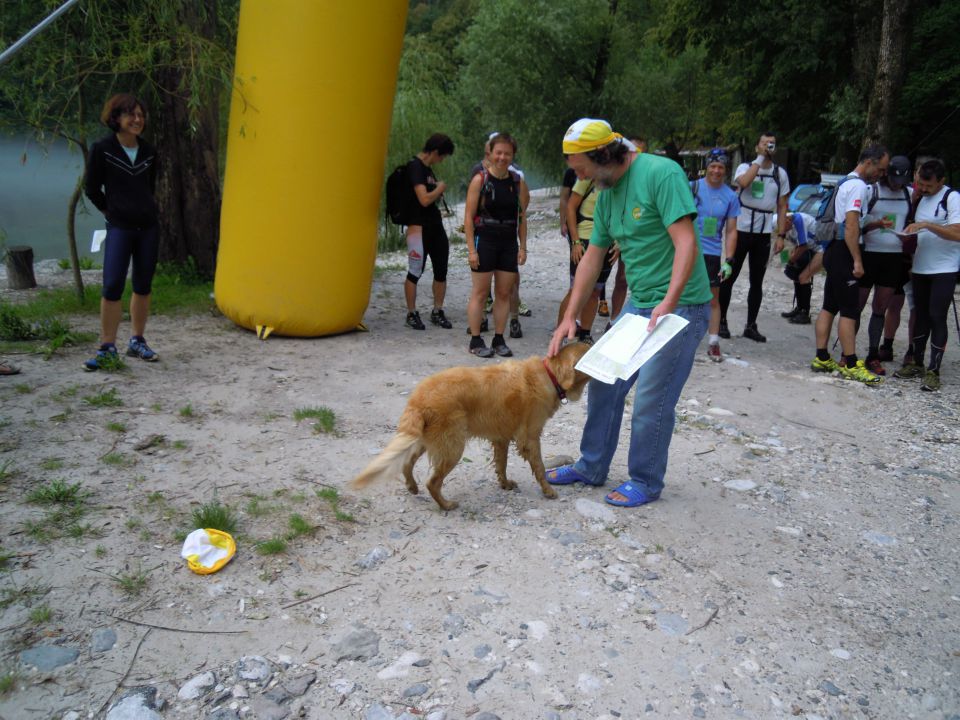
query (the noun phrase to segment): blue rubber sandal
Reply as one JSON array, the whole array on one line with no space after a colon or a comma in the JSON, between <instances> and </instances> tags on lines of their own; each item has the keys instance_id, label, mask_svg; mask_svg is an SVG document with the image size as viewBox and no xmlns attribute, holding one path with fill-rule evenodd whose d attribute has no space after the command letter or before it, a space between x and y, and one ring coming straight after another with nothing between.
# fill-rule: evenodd
<instances>
[{"instance_id":1,"label":"blue rubber sandal","mask_svg":"<svg viewBox=\"0 0 960 720\"><path fill-rule=\"evenodd\" d=\"M661 493L651 494L629 482L625 482L615 489L605 497L605 501L609 504L614 506L631 508L651 503L659 499ZM610 497L614 493L619 493L628 499L625 501L615 500Z\"/></svg>"},{"instance_id":2,"label":"blue rubber sandal","mask_svg":"<svg viewBox=\"0 0 960 720\"><path fill-rule=\"evenodd\" d=\"M592 481L575 470L573 465L565 465L547 471L546 476L547 482L552 485L571 485L579 482L591 486L598 486L603 484L602 482L598 483Z\"/></svg>"}]
</instances>

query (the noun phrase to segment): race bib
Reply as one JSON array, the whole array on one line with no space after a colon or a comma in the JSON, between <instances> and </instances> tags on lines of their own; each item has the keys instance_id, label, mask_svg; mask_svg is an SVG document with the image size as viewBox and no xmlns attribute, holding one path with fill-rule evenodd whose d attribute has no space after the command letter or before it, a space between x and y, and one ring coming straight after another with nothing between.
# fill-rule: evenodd
<instances>
[{"instance_id":1,"label":"race bib","mask_svg":"<svg viewBox=\"0 0 960 720\"><path fill-rule=\"evenodd\" d=\"M715 237L717 233L718 223L718 219L715 217L709 216L704 218L703 219L703 236L709 238Z\"/></svg>"},{"instance_id":2,"label":"race bib","mask_svg":"<svg viewBox=\"0 0 960 720\"><path fill-rule=\"evenodd\" d=\"M751 194L753 198L758 199L762 199L765 194L765 189L763 181L759 180L754 180L751 185Z\"/></svg>"},{"instance_id":3,"label":"race bib","mask_svg":"<svg viewBox=\"0 0 960 720\"><path fill-rule=\"evenodd\" d=\"M894 213L889 213L884 215L883 219L891 223L891 229L897 229L897 215Z\"/></svg>"}]
</instances>

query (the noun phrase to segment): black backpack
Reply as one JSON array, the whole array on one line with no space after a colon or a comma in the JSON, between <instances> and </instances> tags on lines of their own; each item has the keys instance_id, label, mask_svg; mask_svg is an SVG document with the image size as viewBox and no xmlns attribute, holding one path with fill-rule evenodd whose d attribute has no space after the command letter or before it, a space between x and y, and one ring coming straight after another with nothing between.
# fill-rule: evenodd
<instances>
[{"instance_id":1,"label":"black backpack","mask_svg":"<svg viewBox=\"0 0 960 720\"><path fill-rule=\"evenodd\" d=\"M408 168L409 162L396 167L390 174L387 179L385 192L386 196L386 215L395 225L409 225L415 217L416 204L419 204L414 188L409 176Z\"/></svg>"}]
</instances>

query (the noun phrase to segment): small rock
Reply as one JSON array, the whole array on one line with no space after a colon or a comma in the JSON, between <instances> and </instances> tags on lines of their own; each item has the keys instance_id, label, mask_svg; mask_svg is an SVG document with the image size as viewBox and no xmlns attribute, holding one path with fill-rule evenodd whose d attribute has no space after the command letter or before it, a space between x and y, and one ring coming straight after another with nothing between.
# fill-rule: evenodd
<instances>
[{"instance_id":1,"label":"small rock","mask_svg":"<svg viewBox=\"0 0 960 720\"><path fill-rule=\"evenodd\" d=\"M317 675L314 670L309 672L283 681L283 686L293 697L299 697L305 694L308 689L316 680Z\"/></svg>"},{"instance_id":2,"label":"small rock","mask_svg":"<svg viewBox=\"0 0 960 720\"><path fill-rule=\"evenodd\" d=\"M391 552L387 549L381 546L377 546L361 559L356 562L355 566L365 569L370 569L381 563L391 556Z\"/></svg>"},{"instance_id":3,"label":"small rock","mask_svg":"<svg viewBox=\"0 0 960 720\"><path fill-rule=\"evenodd\" d=\"M249 702L249 706L258 720L282 720L290 714L289 708L284 707L265 697L261 696L251 698Z\"/></svg>"},{"instance_id":4,"label":"small rock","mask_svg":"<svg viewBox=\"0 0 960 720\"><path fill-rule=\"evenodd\" d=\"M428 658L421 658L413 663L413 666L420 668L429 666L431 664L431 660Z\"/></svg>"},{"instance_id":5,"label":"small rock","mask_svg":"<svg viewBox=\"0 0 960 720\"><path fill-rule=\"evenodd\" d=\"M480 659L488 655L492 650L491 646L487 644L483 644L475 647L473 653L475 658Z\"/></svg>"},{"instance_id":6,"label":"small rock","mask_svg":"<svg viewBox=\"0 0 960 720\"><path fill-rule=\"evenodd\" d=\"M226 707L221 707L213 711L207 715L207 720L239 720L239 716L236 710Z\"/></svg>"},{"instance_id":7,"label":"small rock","mask_svg":"<svg viewBox=\"0 0 960 720\"><path fill-rule=\"evenodd\" d=\"M928 693L923 696L921 703L923 710L927 712L932 712L940 708L941 704L941 701L939 697L930 693Z\"/></svg>"},{"instance_id":8,"label":"small rock","mask_svg":"<svg viewBox=\"0 0 960 720\"><path fill-rule=\"evenodd\" d=\"M463 632L465 625L465 621L462 615L451 613L446 616L443 621L442 624L444 631L453 637L457 637Z\"/></svg>"},{"instance_id":9,"label":"small rock","mask_svg":"<svg viewBox=\"0 0 960 720\"><path fill-rule=\"evenodd\" d=\"M75 711L69 711L62 716L61 720L80 720L80 714Z\"/></svg>"},{"instance_id":10,"label":"small rock","mask_svg":"<svg viewBox=\"0 0 960 720\"><path fill-rule=\"evenodd\" d=\"M844 692L831 682L827 680L820 682L819 688L825 692L832 696L839 696Z\"/></svg>"},{"instance_id":11,"label":"small rock","mask_svg":"<svg viewBox=\"0 0 960 720\"><path fill-rule=\"evenodd\" d=\"M839 648L834 649L830 650L830 654L835 657L842 660L849 660L851 657L851 653L845 649Z\"/></svg>"},{"instance_id":12,"label":"small rock","mask_svg":"<svg viewBox=\"0 0 960 720\"><path fill-rule=\"evenodd\" d=\"M403 691L402 696L406 698L417 697L424 694L429 690L429 686L424 683L418 683L409 687Z\"/></svg>"},{"instance_id":13,"label":"small rock","mask_svg":"<svg viewBox=\"0 0 960 720\"><path fill-rule=\"evenodd\" d=\"M246 686L240 683L235 684L231 690L231 695L233 698L242 699L249 698L249 693L247 690Z\"/></svg>"},{"instance_id":14,"label":"small rock","mask_svg":"<svg viewBox=\"0 0 960 720\"><path fill-rule=\"evenodd\" d=\"M395 661L390 665L377 673L377 678L386 680L405 677L410 674L410 669L416 661L420 659L419 653L409 651L404 653Z\"/></svg>"},{"instance_id":15,"label":"small rock","mask_svg":"<svg viewBox=\"0 0 960 720\"><path fill-rule=\"evenodd\" d=\"M94 632L91 639L91 651L95 653L99 653L108 651L113 648L117 640L116 632L111 628L101 628Z\"/></svg>"},{"instance_id":16,"label":"small rock","mask_svg":"<svg viewBox=\"0 0 960 720\"><path fill-rule=\"evenodd\" d=\"M668 613L663 613L656 616L658 628L667 635L676 637L684 634L688 630L689 626L686 620L679 615Z\"/></svg>"},{"instance_id":17,"label":"small rock","mask_svg":"<svg viewBox=\"0 0 960 720\"><path fill-rule=\"evenodd\" d=\"M426 716L426 720L447 720L447 714L446 710L437 710L432 712L431 712Z\"/></svg>"},{"instance_id":18,"label":"small rock","mask_svg":"<svg viewBox=\"0 0 960 720\"><path fill-rule=\"evenodd\" d=\"M724 417L733 416L736 414L734 412L720 407L715 406L707 409L706 413L719 417Z\"/></svg>"},{"instance_id":19,"label":"small rock","mask_svg":"<svg viewBox=\"0 0 960 720\"><path fill-rule=\"evenodd\" d=\"M365 628L358 628L351 631L340 640L332 645L332 649L337 662L344 660L368 660L379 654L379 646L380 636L372 630Z\"/></svg>"},{"instance_id":20,"label":"small rock","mask_svg":"<svg viewBox=\"0 0 960 720\"><path fill-rule=\"evenodd\" d=\"M56 645L40 645L20 652L20 658L23 663L34 666L41 672L49 672L61 666L69 664L75 661L79 655L79 651L75 649Z\"/></svg>"},{"instance_id":21,"label":"small rock","mask_svg":"<svg viewBox=\"0 0 960 720\"><path fill-rule=\"evenodd\" d=\"M106 720L162 720L162 716L156 711L156 699L157 691L156 687L143 686L130 689L114 702L106 714Z\"/></svg>"},{"instance_id":22,"label":"small rock","mask_svg":"<svg viewBox=\"0 0 960 720\"><path fill-rule=\"evenodd\" d=\"M602 681L597 677L587 673L581 673L578 677L576 688L581 694L592 694L598 692L602 687Z\"/></svg>"},{"instance_id":23,"label":"small rock","mask_svg":"<svg viewBox=\"0 0 960 720\"><path fill-rule=\"evenodd\" d=\"M332 681L328 686L340 695L345 696L349 695L356 690L357 686L353 681L344 678L340 678Z\"/></svg>"},{"instance_id":24,"label":"small rock","mask_svg":"<svg viewBox=\"0 0 960 720\"><path fill-rule=\"evenodd\" d=\"M744 492L749 491L757 487L757 484L747 479L732 479L734 480L729 480L723 483L725 487L732 490Z\"/></svg>"},{"instance_id":25,"label":"small rock","mask_svg":"<svg viewBox=\"0 0 960 720\"><path fill-rule=\"evenodd\" d=\"M293 696L287 691L283 685L278 685L263 693L261 697L279 705L286 703L291 700Z\"/></svg>"},{"instance_id":26,"label":"small rock","mask_svg":"<svg viewBox=\"0 0 960 720\"><path fill-rule=\"evenodd\" d=\"M877 532L863 532L862 537L869 542L881 546L888 546L897 544L896 538L888 535Z\"/></svg>"},{"instance_id":27,"label":"small rock","mask_svg":"<svg viewBox=\"0 0 960 720\"><path fill-rule=\"evenodd\" d=\"M216 675L211 671L206 671L195 676L186 682L179 690L177 695L178 699L185 701L190 701L198 698L204 695L216 686L217 682Z\"/></svg>"},{"instance_id":28,"label":"small rock","mask_svg":"<svg viewBox=\"0 0 960 720\"><path fill-rule=\"evenodd\" d=\"M588 519L609 523L615 523L617 519L617 515L609 505L604 504L583 498L578 498L575 503L575 510L582 516Z\"/></svg>"},{"instance_id":29,"label":"small rock","mask_svg":"<svg viewBox=\"0 0 960 720\"><path fill-rule=\"evenodd\" d=\"M236 674L239 679L254 683L260 686L265 686L269 681L273 673L272 668L268 660L261 656L242 656L237 666Z\"/></svg>"},{"instance_id":30,"label":"small rock","mask_svg":"<svg viewBox=\"0 0 960 720\"><path fill-rule=\"evenodd\" d=\"M692 713L693 717L698 718L705 718L706 714L702 707L697 706L693 709Z\"/></svg>"},{"instance_id":31,"label":"small rock","mask_svg":"<svg viewBox=\"0 0 960 720\"><path fill-rule=\"evenodd\" d=\"M388 709L377 702L369 707L364 715L364 720L395 720L393 713Z\"/></svg>"},{"instance_id":32,"label":"small rock","mask_svg":"<svg viewBox=\"0 0 960 720\"><path fill-rule=\"evenodd\" d=\"M578 532L566 532L559 535L558 539L561 545L566 546L577 544L583 544L585 540L584 536Z\"/></svg>"}]
</instances>

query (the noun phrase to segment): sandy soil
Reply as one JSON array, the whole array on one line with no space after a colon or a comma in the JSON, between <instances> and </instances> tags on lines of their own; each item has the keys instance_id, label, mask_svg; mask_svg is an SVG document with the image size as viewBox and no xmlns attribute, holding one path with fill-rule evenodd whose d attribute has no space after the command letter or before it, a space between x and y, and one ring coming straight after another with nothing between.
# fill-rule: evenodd
<instances>
[{"instance_id":1,"label":"sandy soil","mask_svg":"<svg viewBox=\"0 0 960 720\"><path fill-rule=\"evenodd\" d=\"M399 478L357 496L344 486L388 441L411 388L426 375L450 365L489 362L467 355L464 317L469 274L463 244L453 247L447 310L456 327L415 332L403 326L401 255L383 259L365 319L369 331L316 340L273 338L263 342L219 316L151 319L148 337L163 359L154 365L131 360L123 373L83 373L79 366L91 349L73 348L54 357L15 356L23 375L0 379L0 531L7 560L2 586L2 665L14 687L0 698L0 718L99 717L132 687L156 686L161 717L395 718L626 718L649 717L768 718L956 718L960 712L958 431L960 370L951 346L939 394L922 393L917 382L894 379L875 389L809 372L813 327L788 325L778 314L789 307L792 287L772 263L760 326L767 344L736 338L722 344L731 359L716 366L701 352L683 395L663 499L643 509L615 510L602 504L603 489L574 487L547 501L517 456L507 468L519 490L502 492L492 475L490 447L474 441L444 490L461 508L445 514L426 496L410 496ZM544 353L566 283L566 248L556 232L555 200L537 200L522 294L534 315L523 320L524 338L509 342L518 356ZM178 554L193 508L216 499L238 511L238 555L221 573L204 577L189 572ZM257 699L263 684L235 680L243 656L267 657L275 686L297 673L316 672L316 683L269 706ZM562 407L544 431L545 455L576 455L586 403ZM55 507L29 502L29 493L56 480L82 486L86 511L79 520L50 519ZM316 526L277 555L259 554L256 543L288 534L293 513ZM46 646L78 651L76 659L46 672L35 669L23 652ZM320 433L293 411L323 406L336 415L334 432ZM360 627L378 644L350 661L341 641ZM187 681L209 669L217 685L194 699L177 695ZM735 291L730 328L741 328L747 282L743 276ZM118 639L106 650L91 649L111 629ZM614 468L625 466L626 423ZM316 492L333 488L341 494L337 507ZM120 407L90 404L113 391ZM145 582L139 594L123 590L139 578ZM420 314L430 312L425 282Z\"/></svg>"}]
</instances>

